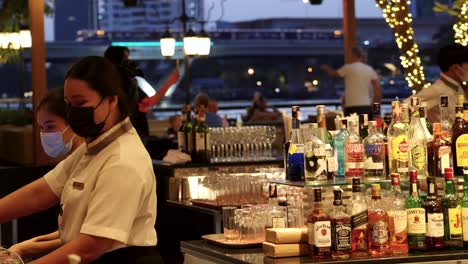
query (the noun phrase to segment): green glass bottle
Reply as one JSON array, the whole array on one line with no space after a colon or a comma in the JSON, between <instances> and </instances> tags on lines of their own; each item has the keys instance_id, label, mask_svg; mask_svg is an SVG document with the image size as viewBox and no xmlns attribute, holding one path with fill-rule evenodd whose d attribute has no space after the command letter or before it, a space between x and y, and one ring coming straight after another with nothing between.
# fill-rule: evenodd
<instances>
[{"instance_id":1,"label":"green glass bottle","mask_svg":"<svg viewBox=\"0 0 468 264\"><path fill-rule=\"evenodd\" d=\"M206 124L205 122L206 118L205 110L203 106L199 111L199 120L198 125L196 131L195 141L196 159L198 162L205 163L209 163L210 159L210 152L211 148L210 143L210 133L209 128Z\"/></svg>"},{"instance_id":2,"label":"green glass bottle","mask_svg":"<svg viewBox=\"0 0 468 264\"><path fill-rule=\"evenodd\" d=\"M183 126L184 140L184 147L183 152L190 155L192 152L193 148L192 129L193 123L192 125L191 113L191 109L190 105L187 105L185 111L186 109L186 118Z\"/></svg>"},{"instance_id":3,"label":"green glass bottle","mask_svg":"<svg viewBox=\"0 0 468 264\"><path fill-rule=\"evenodd\" d=\"M461 208L460 201L457 194L456 194L452 168L445 168L445 194L442 200L443 209L444 213L444 233L446 245L449 248L459 248L463 247L462 225L461 216Z\"/></svg>"},{"instance_id":4,"label":"green glass bottle","mask_svg":"<svg viewBox=\"0 0 468 264\"><path fill-rule=\"evenodd\" d=\"M409 251L412 252L422 251L426 250L426 217L425 204L423 200L419 196L418 189L419 191L419 183L417 178L418 176L416 170L410 170L410 193L406 201L406 208L408 224L408 241Z\"/></svg>"},{"instance_id":5,"label":"green glass bottle","mask_svg":"<svg viewBox=\"0 0 468 264\"><path fill-rule=\"evenodd\" d=\"M464 168L463 173L464 178L463 189L464 193L463 197L461 201L462 219L463 239L463 245L464 247L468 247L468 168Z\"/></svg>"}]
</instances>

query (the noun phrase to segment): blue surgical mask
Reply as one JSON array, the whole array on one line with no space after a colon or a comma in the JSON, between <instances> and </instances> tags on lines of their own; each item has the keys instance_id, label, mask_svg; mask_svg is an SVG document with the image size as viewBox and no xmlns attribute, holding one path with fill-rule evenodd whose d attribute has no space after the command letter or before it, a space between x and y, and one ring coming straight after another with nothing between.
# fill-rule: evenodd
<instances>
[{"instance_id":1,"label":"blue surgical mask","mask_svg":"<svg viewBox=\"0 0 468 264\"><path fill-rule=\"evenodd\" d=\"M53 158L64 156L68 154L71 150L72 148L72 144L74 136L66 143L64 143L63 137L63 133L69 128L67 125L67 127L64 131L60 132L46 132L48 133L40 132L41 142L44 150L47 155Z\"/></svg>"}]
</instances>

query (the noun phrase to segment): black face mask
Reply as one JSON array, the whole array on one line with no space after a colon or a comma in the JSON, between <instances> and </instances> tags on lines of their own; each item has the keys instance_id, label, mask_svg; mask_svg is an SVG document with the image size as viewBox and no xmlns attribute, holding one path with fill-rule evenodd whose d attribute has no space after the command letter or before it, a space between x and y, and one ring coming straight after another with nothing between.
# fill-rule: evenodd
<instances>
[{"instance_id":1,"label":"black face mask","mask_svg":"<svg viewBox=\"0 0 468 264\"><path fill-rule=\"evenodd\" d=\"M109 113L107 115L105 119L101 123L96 124L94 120L94 111L102 102L104 98L103 98L96 107L74 107L67 104L67 118L68 123L73 131L75 133L81 137L86 138L96 138L100 133L104 125Z\"/></svg>"}]
</instances>

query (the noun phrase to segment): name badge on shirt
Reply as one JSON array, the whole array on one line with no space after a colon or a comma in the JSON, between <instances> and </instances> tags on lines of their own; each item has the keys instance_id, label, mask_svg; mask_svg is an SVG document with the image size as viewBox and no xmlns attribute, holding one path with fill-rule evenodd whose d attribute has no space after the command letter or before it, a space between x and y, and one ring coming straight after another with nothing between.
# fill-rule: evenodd
<instances>
[{"instance_id":1,"label":"name badge on shirt","mask_svg":"<svg viewBox=\"0 0 468 264\"><path fill-rule=\"evenodd\" d=\"M75 182L77 181L73 182L72 187L75 189L79 190L83 190L84 188L84 183L80 182Z\"/></svg>"}]
</instances>

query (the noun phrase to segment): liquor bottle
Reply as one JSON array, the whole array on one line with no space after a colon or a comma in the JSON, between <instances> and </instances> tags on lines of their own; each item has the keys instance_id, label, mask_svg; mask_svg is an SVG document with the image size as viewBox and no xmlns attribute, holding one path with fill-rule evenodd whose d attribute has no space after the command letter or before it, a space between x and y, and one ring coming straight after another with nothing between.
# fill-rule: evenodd
<instances>
[{"instance_id":1,"label":"liquor bottle","mask_svg":"<svg viewBox=\"0 0 468 264\"><path fill-rule=\"evenodd\" d=\"M339 177L344 177L345 175L345 147L344 149L346 139L349 135L349 133L347 129L347 120L342 118L341 122L341 126L340 130L337 134L334 139L334 143L335 153L337 164L337 171L336 176Z\"/></svg>"},{"instance_id":2,"label":"liquor bottle","mask_svg":"<svg viewBox=\"0 0 468 264\"><path fill-rule=\"evenodd\" d=\"M205 124L206 115L204 106L201 106L199 112L199 120L196 132L196 138L195 145L197 161L203 163L209 163L210 159L211 148L210 139L210 132L209 127Z\"/></svg>"},{"instance_id":3,"label":"liquor bottle","mask_svg":"<svg viewBox=\"0 0 468 264\"><path fill-rule=\"evenodd\" d=\"M461 208L460 201L456 193L455 188L455 184L453 178L453 172L452 168L445 168L445 194L442 199L442 203L444 215L444 229L445 243L448 248L459 248L463 247L462 225L461 214Z\"/></svg>"},{"instance_id":4,"label":"liquor bottle","mask_svg":"<svg viewBox=\"0 0 468 264\"><path fill-rule=\"evenodd\" d=\"M373 105L372 121L376 121L377 125L377 131L378 129L381 133L382 132L383 126L381 112L381 104L377 102L374 102Z\"/></svg>"},{"instance_id":5,"label":"liquor bottle","mask_svg":"<svg viewBox=\"0 0 468 264\"><path fill-rule=\"evenodd\" d=\"M315 133L311 133L310 138L306 141L305 146L305 179L308 181L322 181L327 180L327 163L326 150L325 143L316 136ZM318 131L317 128L318 128L315 122L312 126L312 130L316 132Z\"/></svg>"},{"instance_id":6,"label":"liquor bottle","mask_svg":"<svg viewBox=\"0 0 468 264\"><path fill-rule=\"evenodd\" d=\"M361 140L359 136L356 132L357 123L353 119L350 122L350 132L348 136L345 141L345 177L349 177L350 179L354 177L362 177L364 174L364 148Z\"/></svg>"},{"instance_id":7,"label":"liquor bottle","mask_svg":"<svg viewBox=\"0 0 468 264\"><path fill-rule=\"evenodd\" d=\"M388 202L388 208L387 208L389 219L389 234L390 244L391 250L393 255L399 255L408 253L407 226L407 213L405 209L405 200L401 192L400 183L400 175L397 173L391 173L391 182L392 188L391 195L387 198Z\"/></svg>"},{"instance_id":8,"label":"liquor bottle","mask_svg":"<svg viewBox=\"0 0 468 264\"><path fill-rule=\"evenodd\" d=\"M385 146L384 137L378 130L376 121L369 121L369 134L363 141L365 153L364 170L364 174L366 179L373 180L386 179L385 168L385 162L386 158L385 153Z\"/></svg>"},{"instance_id":9,"label":"liquor bottle","mask_svg":"<svg viewBox=\"0 0 468 264\"><path fill-rule=\"evenodd\" d=\"M334 205L332 213L330 214L331 222L332 244L332 259L349 259L351 252L351 216L345 212L342 199L342 191L338 189L334 189L334 200L333 205Z\"/></svg>"},{"instance_id":10,"label":"liquor bottle","mask_svg":"<svg viewBox=\"0 0 468 264\"><path fill-rule=\"evenodd\" d=\"M390 249L390 243L388 229L388 216L385 210L381 197L381 191L380 184L372 184L371 187L372 197L368 213L368 220L369 254L374 257L378 257L385 256L389 253Z\"/></svg>"},{"instance_id":11,"label":"liquor bottle","mask_svg":"<svg viewBox=\"0 0 468 264\"><path fill-rule=\"evenodd\" d=\"M368 234L367 230L368 218L368 205L366 199L363 195L361 191L360 178L352 178L352 194L350 206L347 207L348 213L351 217L351 226L352 230L351 234L352 244L352 252L353 256L368 256Z\"/></svg>"},{"instance_id":12,"label":"liquor bottle","mask_svg":"<svg viewBox=\"0 0 468 264\"><path fill-rule=\"evenodd\" d=\"M410 110L410 109L406 103L401 103L402 114L401 121L404 124L408 127L409 127L411 115L413 113Z\"/></svg>"},{"instance_id":13,"label":"liquor bottle","mask_svg":"<svg viewBox=\"0 0 468 264\"><path fill-rule=\"evenodd\" d=\"M391 124L389 126L387 133L388 143L388 147L389 169L390 173L399 173L402 180L408 178L409 164L409 156L408 149L407 134L408 126L401 122L401 110L399 101L392 101L392 112L393 116Z\"/></svg>"},{"instance_id":14,"label":"liquor bottle","mask_svg":"<svg viewBox=\"0 0 468 264\"><path fill-rule=\"evenodd\" d=\"M388 127L392 121L392 114L390 113L386 113L384 116L383 126L384 126L382 133L384 137L385 147L385 157L386 155L385 164L385 175L389 175L390 174L389 161L389 143L387 135L388 135Z\"/></svg>"},{"instance_id":15,"label":"liquor bottle","mask_svg":"<svg viewBox=\"0 0 468 264\"><path fill-rule=\"evenodd\" d=\"M410 100L410 104L409 108L411 116L412 115L418 117L419 111L418 113L419 104L420 106L420 101L418 97L414 96L412 96Z\"/></svg>"},{"instance_id":16,"label":"liquor bottle","mask_svg":"<svg viewBox=\"0 0 468 264\"><path fill-rule=\"evenodd\" d=\"M417 171L413 169L410 173L410 193L406 201L406 209L408 220L408 240L409 250L413 252L426 250L426 243L425 239L426 231L426 223L425 216L426 218L425 206L424 202L419 196L419 185Z\"/></svg>"},{"instance_id":17,"label":"liquor bottle","mask_svg":"<svg viewBox=\"0 0 468 264\"><path fill-rule=\"evenodd\" d=\"M427 180L428 189L428 193L427 198L425 202L426 218L426 245L428 250L440 250L445 248L444 237L444 220L443 209L441 203L437 199L437 195L435 184L435 177L428 177Z\"/></svg>"},{"instance_id":18,"label":"liquor bottle","mask_svg":"<svg viewBox=\"0 0 468 264\"><path fill-rule=\"evenodd\" d=\"M183 152L185 151L186 147L185 142L184 129L186 121L186 107L185 104L182 108L182 116L181 114L182 123L177 133L178 147L179 150Z\"/></svg>"},{"instance_id":19,"label":"liquor bottle","mask_svg":"<svg viewBox=\"0 0 468 264\"><path fill-rule=\"evenodd\" d=\"M418 170L418 177L425 179L428 175L427 168L427 143L426 134L418 116L419 115L413 113L410 125L408 129L408 142L410 154L410 169Z\"/></svg>"},{"instance_id":20,"label":"liquor bottle","mask_svg":"<svg viewBox=\"0 0 468 264\"><path fill-rule=\"evenodd\" d=\"M359 117L359 135L362 140L368 136L368 114L360 114Z\"/></svg>"},{"instance_id":21,"label":"liquor bottle","mask_svg":"<svg viewBox=\"0 0 468 264\"><path fill-rule=\"evenodd\" d=\"M433 135L431 133L433 130L433 125L431 121L427 119L427 115L426 110L427 104L426 102L422 102L418 109L420 122L426 135L426 141L430 141L433 139Z\"/></svg>"},{"instance_id":22,"label":"liquor bottle","mask_svg":"<svg viewBox=\"0 0 468 264\"><path fill-rule=\"evenodd\" d=\"M197 109L194 114L192 129L191 133L192 149L190 153L192 161L193 162L198 162L196 152L196 133L199 123L199 109Z\"/></svg>"},{"instance_id":23,"label":"liquor bottle","mask_svg":"<svg viewBox=\"0 0 468 264\"><path fill-rule=\"evenodd\" d=\"M455 175L463 175L463 167L468 166L468 159L462 154L468 152L468 134L466 134L465 129L466 126L463 117L463 106L456 106L456 117L454 122L452 126L452 147L451 145L453 156L453 166Z\"/></svg>"},{"instance_id":24,"label":"liquor bottle","mask_svg":"<svg viewBox=\"0 0 468 264\"><path fill-rule=\"evenodd\" d=\"M442 125L442 138L447 141L451 143L452 130L452 126L453 122L452 117L450 117L448 106L448 96L444 95L441 95L440 100L440 122Z\"/></svg>"},{"instance_id":25,"label":"liquor bottle","mask_svg":"<svg viewBox=\"0 0 468 264\"><path fill-rule=\"evenodd\" d=\"M385 113L383 120L383 134L385 135L389 134L387 132L389 127L392 122L392 113Z\"/></svg>"},{"instance_id":26,"label":"liquor bottle","mask_svg":"<svg viewBox=\"0 0 468 264\"><path fill-rule=\"evenodd\" d=\"M443 177L445 168L451 167L451 147L449 142L443 137L442 132L442 127L441 123L433 123L433 140L430 142L428 142L428 171L430 176Z\"/></svg>"},{"instance_id":27,"label":"liquor bottle","mask_svg":"<svg viewBox=\"0 0 468 264\"><path fill-rule=\"evenodd\" d=\"M317 105L316 107L317 111L317 115L318 133L316 136L325 143L326 157L326 163L328 179L332 180L336 173L337 168L336 163L334 152L332 145L333 141L331 134L327 129L325 107L325 105Z\"/></svg>"},{"instance_id":28,"label":"liquor bottle","mask_svg":"<svg viewBox=\"0 0 468 264\"><path fill-rule=\"evenodd\" d=\"M292 106L292 132L291 139L288 151L288 161L287 170L288 168L287 176L290 177L286 180L293 181L297 181L304 182L304 167L305 163L304 150L304 144L302 134L300 128L300 120L299 122L300 114L300 110L299 106Z\"/></svg>"},{"instance_id":29,"label":"liquor bottle","mask_svg":"<svg viewBox=\"0 0 468 264\"><path fill-rule=\"evenodd\" d=\"M461 200L462 219L463 239L463 245L464 247L468 247L468 169L464 168L464 179L463 188L464 194L462 199Z\"/></svg>"},{"instance_id":30,"label":"liquor bottle","mask_svg":"<svg viewBox=\"0 0 468 264\"><path fill-rule=\"evenodd\" d=\"M193 124L191 118L191 110L190 105L186 105L186 120L183 127L184 135L184 147L185 145L184 152L190 156L193 150L193 141L192 132Z\"/></svg>"},{"instance_id":31,"label":"liquor bottle","mask_svg":"<svg viewBox=\"0 0 468 264\"><path fill-rule=\"evenodd\" d=\"M308 217L308 232L309 254L312 256L310 257L319 259L328 258L331 254L331 222L330 218L324 211L322 205L322 197L320 188L314 188L314 199L313 208L311 213Z\"/></svg>"}]
</instances>

